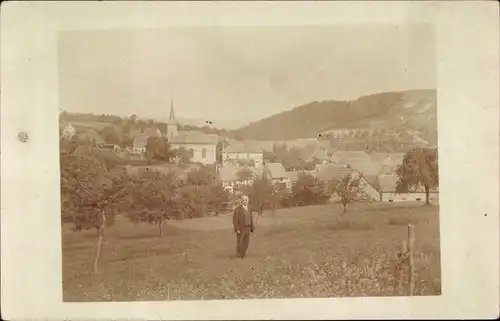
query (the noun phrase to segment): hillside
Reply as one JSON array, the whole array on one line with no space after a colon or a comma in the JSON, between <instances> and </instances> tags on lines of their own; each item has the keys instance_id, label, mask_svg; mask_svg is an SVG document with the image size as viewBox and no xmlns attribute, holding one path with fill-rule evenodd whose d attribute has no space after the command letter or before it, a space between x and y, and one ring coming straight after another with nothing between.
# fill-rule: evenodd
<instances>
[{"instance_id":1,"label":"hillside","mask_svg":"<svg viewBox=\"0 0 500 321\"><path fill-rule=\"evenodd\" d=\"M235 135L249 139L284 140L311 137L316 137L320 134L338 130L360 129L372 131L382 130L413 131L425 136L433 142L437 139L437 125L436 90L412 90L410 91L381 93L361 97L354 101L334 101L312 102L249 124L233 132Z\"/></svg>"}]
</instances>

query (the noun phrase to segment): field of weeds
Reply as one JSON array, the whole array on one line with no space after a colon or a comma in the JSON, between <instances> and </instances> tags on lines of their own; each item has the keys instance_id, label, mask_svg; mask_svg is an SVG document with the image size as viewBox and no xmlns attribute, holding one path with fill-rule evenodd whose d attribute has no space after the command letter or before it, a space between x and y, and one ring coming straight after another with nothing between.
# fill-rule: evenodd
<instances>
[{"instance_id":1,"label":"field of weeds","mask_svg":"<svg viewBox=\"0 0 500 321\"><path fill-rule=\"evenodd\" d=\"M438 206L387 204L361 204L351 206L344 216L340 215L341 209L333 205L302 207L280 210L273 218L266 212L251 240L247 258L242 260L235 258L235 237L231 228L231 216L174 222L165 228L165 236L160 238L156 228L147 224L136 226L118 218L115 225L108 229L102 255L99 274L91 273L96 241L95 230L76 234L67 227L63 227L63 281L64 301L106 301L223 299L366 296L391 296L400 294L395 290L396 255L402 241L407 235L407 224L416 224L415 261L415 295L440 295L440 264Z\"/></svg>"}]
</instances>

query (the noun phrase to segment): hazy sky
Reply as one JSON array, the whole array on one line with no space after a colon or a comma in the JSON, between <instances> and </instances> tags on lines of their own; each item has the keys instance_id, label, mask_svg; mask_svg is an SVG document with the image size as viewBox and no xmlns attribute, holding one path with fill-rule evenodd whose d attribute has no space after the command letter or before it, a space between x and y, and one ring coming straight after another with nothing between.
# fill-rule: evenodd
<instances>
[{"instance_id":1,"label":"hazy sky","mask_svg":"<svg viewBox=\"0 0 500 321\"><path fill-rule=\"evenodd\" d=\"M59 52L60 108L71 112L87 112L126 115L136 114L141 117L167 118L172 97L178 118L200 118L214 121L214 126L218 120L233 120L239 124L266 117L311 101L355 99L361 95L394 90L436 88L434 41L432 26L367 26L295 27L237 27L185 28L161 30L76 31L60 33ZM218 125L228 125L225 121Z\"/></svg>"}]
</instances>

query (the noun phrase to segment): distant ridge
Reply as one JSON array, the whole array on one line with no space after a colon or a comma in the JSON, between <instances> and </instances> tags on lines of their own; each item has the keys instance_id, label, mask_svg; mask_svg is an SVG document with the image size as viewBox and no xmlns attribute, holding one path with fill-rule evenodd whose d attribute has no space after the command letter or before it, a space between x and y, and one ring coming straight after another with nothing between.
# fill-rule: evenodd
<instances>
[{"instance_id":1,"label":"distant ridge","mask_svg":"<svg viewBox=\"0 0 500 321\"><path fill-rule=\"evenodd\" d=\"M430 89L413 90L381 93L363 96L353 101L332 101L312 102L295 108L251 123L231 132L246 139L271 140L287 140L301 138L316 137L321 133L337 129L367 128L374 129L398 129L412 130L430 133L432 137L437 135L437 121L436 90Z\"/></svg>"}]
</instances>

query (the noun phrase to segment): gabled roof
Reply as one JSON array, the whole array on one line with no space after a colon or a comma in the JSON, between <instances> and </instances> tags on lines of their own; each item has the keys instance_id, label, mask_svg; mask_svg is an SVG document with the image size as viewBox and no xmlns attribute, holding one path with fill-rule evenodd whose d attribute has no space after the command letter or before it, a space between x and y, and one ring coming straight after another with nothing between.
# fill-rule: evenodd
<instances>
[{"instance_id":1,"label":"gabled roof","mask_svg":"<svg viewBox=\"0 0 500 321\"><path fill-rule=\"evenodd\" d=\"M168 143L181 144L206 144L217 145L218 141L218 134L206 134L200 131L179 131L177 135L172 138Z\"/></svg>"},{"instance_id":2,"label":"gabled roof","mask_svg":"<svg viewBox=\"0 0 500 321\"><path fill-rule=\"evenodd\" d=\"M288 177L285 169L281 163L266 163L265 166L269 174L270 178L274 179L281 178L286 178Z\"/></svg>"},{"instance_id":3,"label":"gabled roof","mask_svg":"<svg viewBox=\"0 0 500 321\"><path fill-rule=\"evenodd\" d=\"M345 167L334 164L329 164L325 165L317 166L316 173L316 177L321 181L329 181L334 179L336 180L340 179L344 177L349 173L353 172L353 170Z\"/></svg>"},{"instance_id":4,"label":"gabled roof","mask_svg":"<svg viewBox=\"0 0 500 321\"><path fill-rule=\"evenodd\" d=\"M301 172L298 171L287 171L286 174L289 179L293 182L297 182L299 177L299 173Z\"/></svg>"},{"instance_id":5,"label":"gabled roof","mask_svg":"<svg viewBox=\"0 0 500 321\"><path fill-rule=\"evenodd\" d=\"M378 176L376 175L363 175L363 178L373 187L377 190L380 190L379 182L378 180Z\"/></svg>"},{"instance_id":6,"label":"gabled roof","mask_svg":"<svg viewBox=\"0 0 500 321\"><path fill-rule=\"evenodd\" d=\"M336 163L340 164L344 164L346 165L352 162L367 161L369 161L369 157L367 153L364 151L338 151L334 153L334 158Z\"/></svg>"},{"instance_id":7,"label":"gabled roof","mask_svg":"<svg viewBox=\"0 0 500 321\"><path fill-rule=\"evenodd\" d=\"M367 160L369 161L355 161L348 163L352 170L353 169L365 175L377 175L381 174L381 169L382 171L383 166L382 162L377 162L371 161Z\"/></svg>"},{"instance_id":8,"label":"gabled roof","mask_svg":"<svg viewBox=\"0 0 500 321\"><path fill-rule=\"evenodd\" d=\"M389 155L389 153L383 152L374 152L369 155L370 161L375 162L381 162L385 160Z\"/></svg>"},{"instance_id":9,"label":"gabled roof","mask_svg":"<svg viewBox=\"0 0 500 321\"><path fill-rule=\"evenodd\" d=\"M230 141L228 146L224 149L224 153L245 153L258 154L263 153L263 148L254 142L252 141Z\"/></svg>"}]
</instances>

